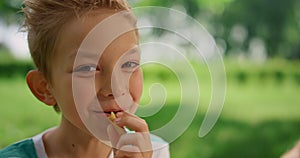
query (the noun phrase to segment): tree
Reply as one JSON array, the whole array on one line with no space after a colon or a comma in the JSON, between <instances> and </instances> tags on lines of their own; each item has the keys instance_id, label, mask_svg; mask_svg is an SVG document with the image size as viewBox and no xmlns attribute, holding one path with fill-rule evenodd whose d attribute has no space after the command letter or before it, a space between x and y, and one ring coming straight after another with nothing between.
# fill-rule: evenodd
<instances>
[{"instance_id":1,"label":"tree","mask_svg":"<svg viewBox=\"0 0 300 158\"><path fill-rule=\"evenodd\" d=\"M284 0L286 1L278 0L237 0L232 3L226 8L224 13L221 18L221 21L224 25L226 29L225 38L228 39L229 34L230 30L236 23L244 25L248 29L248 34L247 41L243 47L247 47L251 38L258 37L262 38L265 42L267 47L268 56L270 57L279 56L287 58L299 58L299 54L300 40L299 36L300 34L299 24L296 20L300 15L297 17L296 13L299 7L299 2L296 0Z\"/></svg>"},{"instance_id":2,"label":"tree","mask_svg":"<svg viewBox=\"0 0 300 158\"><path fill-rule=\"evenodd\" d=\"M300 9L300 0L219 0L153 0L144 0L137 3L137 6L149 6L147 5L158 6L171 7L175 5L181 5L185 7L188 14L200 21L204 19L210 23L211 30L217 30L212 32L214 36L226 40L226 42L228 47L226 55L230 53L228 50L234 49L235 45L231 45L229 39L230 33L236 24L244 26L247 32L247 37L241 47L246 53L248 50L250 41L254 38L259 38L263 40L266 46L268 57L280 57L296 59L300 59ZM208 18L207 15L211 15ZM218 31L223 30L225 31Z\"/></svg>"},{"instance_id":3,"label":"tree","mask_svg":"<svg viewBox=\"0 0 300 158\"><path fill-rule=\"evenodd\" d=\"M18 22L18 13L21 9L22 4L22 0L1 0L0 3L0 20L2 20L6 22L8 24L14 23Z\"/></svg>"}]
</instances>

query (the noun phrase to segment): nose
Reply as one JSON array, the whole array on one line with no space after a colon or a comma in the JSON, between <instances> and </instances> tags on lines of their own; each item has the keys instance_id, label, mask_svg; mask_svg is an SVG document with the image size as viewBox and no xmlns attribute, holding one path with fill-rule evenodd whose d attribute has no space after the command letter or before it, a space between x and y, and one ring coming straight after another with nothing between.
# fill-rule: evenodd
<instances>
[{"instance_id":1,"label":"nose","mask_svg":"<svg viewBox=\"0 0 300 158\"><path fill-rule=\"evenodd\" d=\"M102 96L107 97L113 97L114 96L111 90L101 89L100 92Z\"/></svg>"},{"instance_id":2,"label":"nose","mask_svg":"<svg viewBox=\"0 0 300 158\"><path fill-rule=\"evenodd\" d=\"M123 96L127 93L124 92L127 92L123 89L115 89L113 92L111 88L107 89L108 88L102 88L104 89L100 89L100 93L103 97L108 98L113 98ZM109 87L111 87L110 85Z\"/></svg>"},{"instance_id":3,"label":"nose","mask_svg":"<svg viewBox=\"0 0 300 158\"><path fill-rule=\"evenodd\" d=\"M116 77L111 77L111 75L107 75L109 76L102 78L104 79L97 80L99 87L99 89L98 94L99 92L101 96L107 98L116 98L122 96L126 94L126 89L124 84L122 84L123 82L115 76Z\"/></svg>"}]
</instances>

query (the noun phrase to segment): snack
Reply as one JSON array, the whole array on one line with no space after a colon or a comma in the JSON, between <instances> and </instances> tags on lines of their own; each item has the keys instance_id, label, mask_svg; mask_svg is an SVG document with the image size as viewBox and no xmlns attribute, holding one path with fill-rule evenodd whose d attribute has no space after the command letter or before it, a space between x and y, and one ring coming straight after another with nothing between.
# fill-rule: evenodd
<instances>
[{"instance_id":1,"label":"snack","mask_svg":"<svg viewBox=\"0 0 300 158\"><path fill-rule=\"evenodd\" d=\"M111 113L109 117L108 116L109 120L114 121L116 118L116 114L115 116L114 112L111 112Z\"/></svg>"},{"instance_id":2,"label":"snack","mask_svg":"<svg viewBox=\"0 0 300 158\"><path fill-rule=\"evenodd\" d=\"M114 120L117 118L114 112L111 112L110 116L108 118L111 122L112 120L112 124L115 129L117 132L117 133L121 135L126 133L126 131L125 130L114 123Z\"/></svg>"}]
</instances>

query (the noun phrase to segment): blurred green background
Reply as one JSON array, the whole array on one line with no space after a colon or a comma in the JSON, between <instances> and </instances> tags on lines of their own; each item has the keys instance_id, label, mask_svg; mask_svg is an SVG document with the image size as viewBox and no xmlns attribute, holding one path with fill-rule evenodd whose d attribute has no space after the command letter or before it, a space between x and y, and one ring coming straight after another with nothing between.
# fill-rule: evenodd
<instances>
[{"instance_id":1,"label":"blurred green background","mask_svg":"<svg viewBox=\"0 0 300 158\"><path fill-rule=\"evenodd\" d=\"M192 123L183 135L170 144L171 156L176 158L187 157L203 157L207 158L220 157L273 157L279 157L296 143L300 138L300 48L300 1L296 0L191 0L150 0L128 1L134 6L158 6L171 7L187 13L200 22L213 35L224 58L227 80L226 100L222 113L217 123L211 132L203 138L198 137L199 129L210 101L211 85L209 70L204 63L193 63L198 76L201 93L199 106L197 114ZM37 101L26 86L25 77L27 71L34 68L32 63L23 47L21 47L18 40L11 40L11 37L16 36L15 32L8 33L22 22L21 14L17 12L21 6L21 0L1 0L0 5L0 96L1 101L0 112L0 149L11 143L34 135L59 123L60 116L51 108ZM148 90L152 83L158 82L164 85L168 95L165 106L155 115L145 118L148 122L151 129L156 129L161 127L173 117L178 109L180 98L179 82L171 71L163 67L151 66L143 66L145 80L143 97L140 104L146 104L150 100ZM14 49L15 46L24 49Z\"/></svg>"}]
</instances>

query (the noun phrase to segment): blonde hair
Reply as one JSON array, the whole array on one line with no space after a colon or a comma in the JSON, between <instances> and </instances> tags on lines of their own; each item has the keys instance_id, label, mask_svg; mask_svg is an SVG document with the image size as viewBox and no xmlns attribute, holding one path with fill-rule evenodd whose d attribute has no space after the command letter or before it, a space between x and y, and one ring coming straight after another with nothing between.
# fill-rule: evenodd
<instances>
[{"instance_id":1,"label":"blonde hair","mask_svg":"<svg viewBox=\"0 0 300 158\"><path fill-rule=\"evenodd\" d=\"M126 0L23 0L24 7L22 10L24 13L25 18L23 26L28 33L28 42L31 55L37 69L42 72L47 80L51 81L51 77L50 68L51 58L54 53L58 35L62 26L67 22L67 20L73 17L79 16L89 11L101 8L108 8L120 10L129 10Z\"/></svg>"},{"instance_id":2,"label":"blonde hair","mask_svg":"<svg viewBox=\"0 0 300 158\"><path fill-rule=\"evenodd\" d=\"M53 55L54 55L58 36L64 24L70 19L75 17L79 17L84 14L90 11L102 8L106 8L118 10L130 10L129 6L126 0L24 0L22 11L25 17L23 27L23 31L28 31L28 43L31 56L36 67L40 72L42 72L46 79L51 83L51 71L50 66ZM53 107L56 111L60 111L57 105Z\"/></svg>"}]
</instances>

